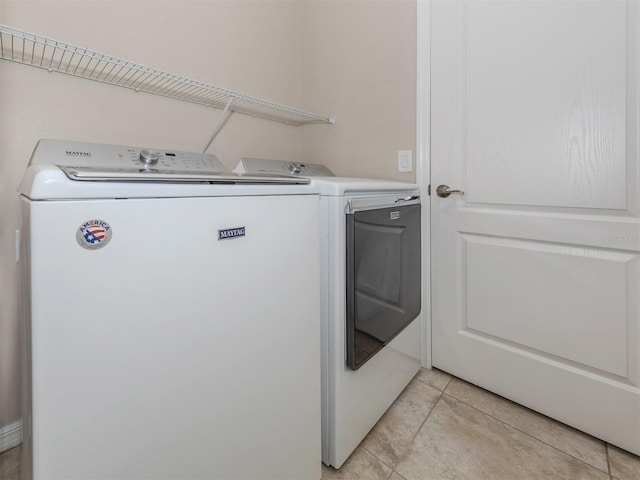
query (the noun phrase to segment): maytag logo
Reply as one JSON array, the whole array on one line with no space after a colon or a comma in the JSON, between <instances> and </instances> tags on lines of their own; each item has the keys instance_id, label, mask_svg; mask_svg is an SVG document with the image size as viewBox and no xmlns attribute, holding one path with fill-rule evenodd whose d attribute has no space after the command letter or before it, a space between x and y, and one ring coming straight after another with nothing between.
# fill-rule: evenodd
<instances>
[{"instance_id":1,"label":"maytag logo","mask_svg":"<svg viewBox=\"0 0 640 480\"><path fill-rule=\"evenodd\" d=\"M390 220L396 220L400 218L400 212L398 211L391 211L389 217L390 215Z\"/></svg>"},{"instance_id":2,"label":"maytag logo","mask_svg":"<svg viewBox=\"0 0 640 480\"><path fill-rule=\"evenodd\" d=\"M91 152L77 151L65 151L65 155L69 156L82 157L88 157L92 156Z\"/></svg>"},{"instance_id":3,"label":"maytag logo","mask_svg":"<svg viewBox=\"0 0 640 480\"><path fill-rule=\"evenodd\" d=\"M234 238L241 237L245 236L245 226L240 227L218 230L218 240L229 239Z\"/></svg>"}]
</instances>

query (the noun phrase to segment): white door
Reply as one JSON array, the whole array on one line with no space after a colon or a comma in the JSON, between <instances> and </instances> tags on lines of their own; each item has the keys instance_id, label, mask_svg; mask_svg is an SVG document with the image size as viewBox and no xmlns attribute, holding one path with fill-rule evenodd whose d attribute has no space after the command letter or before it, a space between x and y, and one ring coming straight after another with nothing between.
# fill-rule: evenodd
<instances>
[{"instance_id":1,"label":"white door","mask_svg":"<svg viewBox=\"0 0 640 480\"><path fill-rule=\"evenodd\" d=\"M639 105L640 5L636 0L470 1L431 1L431 92L433 365L630 451L640 454L640 226ZM437 197L435 187L445 184L466 194Z\"/></svg>"}]
</instances>

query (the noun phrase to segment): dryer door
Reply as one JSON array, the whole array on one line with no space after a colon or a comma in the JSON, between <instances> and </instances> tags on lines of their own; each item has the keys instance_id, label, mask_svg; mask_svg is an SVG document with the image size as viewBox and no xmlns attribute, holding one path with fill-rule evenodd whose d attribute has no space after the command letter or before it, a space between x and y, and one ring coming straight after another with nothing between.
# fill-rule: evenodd
<instances>
[{"instance_id":1,"label":"dryer door","mask_svg":"<svg viewBox=\"0 0 640 480\"><path fill-rule=\"evenodd\" d=\"M347 216L347 292L346 313L347 365L352 370L357 370L418 316L421 306L421 263L420 240L421 221L419 198L411 197L407 199L393 199L390 206L389 198L385 199L386 206L368 199L368 203L360 206L351 204Z\"/></svg>"}]
</instances>

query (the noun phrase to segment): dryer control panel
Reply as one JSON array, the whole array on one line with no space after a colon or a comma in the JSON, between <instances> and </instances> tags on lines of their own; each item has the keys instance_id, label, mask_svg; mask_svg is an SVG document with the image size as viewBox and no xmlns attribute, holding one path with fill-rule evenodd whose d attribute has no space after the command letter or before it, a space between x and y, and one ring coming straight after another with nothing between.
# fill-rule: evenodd
<instances>
[{"instance_id":1,"label":"dryer control panel","mask_svg":"<svg viewBox=\"0 0 640 480\"><path fill-rule=\"evenodd\" d=\"M325 177L329 176L331 177L335 176L328 167L322 164L318 164L303 162L291 162L278 160L255 158L243 158L233 171L239 174L262 175L297 175L305 177L316 177L320 176Z\"/></svg>"}]
</instances>

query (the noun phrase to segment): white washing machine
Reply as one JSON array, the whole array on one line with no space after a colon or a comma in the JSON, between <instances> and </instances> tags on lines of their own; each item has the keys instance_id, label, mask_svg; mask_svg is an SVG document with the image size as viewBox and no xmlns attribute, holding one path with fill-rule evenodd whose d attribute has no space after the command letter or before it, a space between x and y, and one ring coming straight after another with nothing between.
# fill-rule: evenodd
<instances>
[{"instance_id":1,"label":"white washing machine","mask_svg":"<svg viewBox=\"0 0 640 480\"><path fill-rule=\"evenodd\" d=\"M22 313L24 332L24 478L49 479L203 479L319 479L321 475L319 196L302 178L239 177L227 171L213 155L45 140L38 143L21 185L23 224L21 229Z\"/></svg>"},{"instance_id":2,"label":"white washing machine","mask_svg":"<svg viewBox=\"0 0 640 480\"><path fill-rule=\"evenodd\" d=\"M326 166L247 158L242 160L235 171L253 174L285 174L307 176L319 190L321 201L321 277L322 375L322 455L324 463L339 468L420 369L422 331L420 318L421 304L420 197L417 185L386 181L335 177Z\"/></svg>"}]
</instances>

